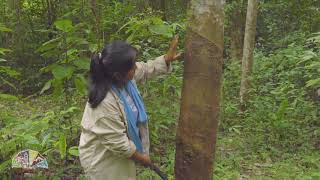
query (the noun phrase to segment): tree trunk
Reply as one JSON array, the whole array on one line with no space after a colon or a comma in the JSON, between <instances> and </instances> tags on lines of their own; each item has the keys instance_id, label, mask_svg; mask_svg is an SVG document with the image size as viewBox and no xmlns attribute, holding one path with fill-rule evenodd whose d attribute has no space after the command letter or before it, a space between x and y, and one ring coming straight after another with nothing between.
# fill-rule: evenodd
<instances>
[{"instance_id":1,"label":"tree trunk","mask_svg":"<svg viewBox=\"0 0 320 180\"><path fill-rule=\"evenodd\" d=\"M14 18L15 22L12 34L11 41L12 41L10 49L13 50L13 56L15 60L18 64L25 65L23 66L27 65L27 62L24 55L25 44L20 42L24 42L25 32L25 30L23 26L22 13L22 8L23 8L22 4L22 0L11 0L7 2L9 2L9 6L13 13L14 12Z\"/></svg>"},{"instance_id":2,"label":"tree trunk","mask_svg":"<svg viewBox=\"0 0 320 180\"><path fill-rule=\"evenodd\" d=\"M230 37L231 38L230 47L231 54L230 54L232 59L236 59L240 61L242 59L243 47L244 29L244 24L245 20L244 16L243 16L240 8L238 8L232 13L231 22L231 26L229 27Z\"/></svg>"},{"instance_id":3,"label":"tree trunk","mask_svg":"<svg viewBox=\"0 0 320 180\"><path fill-rule=\"evenodd\" d=\"M186 45L184 76L182 94L180 117L177 131L176 146L175 178L178 180L192 180L197 179L201 180L212 179L216 138L218 123L219 111L220 91L223 57L223 30L224 20L223 1L219 0L190 0L190 9L188 13L188 22L185 45Z\"/></svg>"},{"instance_id":4,"label":"tree trunk","mask_svg":"<svg viewBox=\"0 0 320 180\"><path fill-rule=\"evenodd\" d=\"M52 2L52 0L46 0L47 14L47 28L48 30L52 29L54 23L56 19L55 8L55 2ZM49 32L48 37L50 39L52 39L53 38L55 34L53 32Z\"/></svg>"},{"instance_id":5,"label":"tree trunk","mask_svg":"<svg viewBox=\"0 0 320 180\"><path fill-rule=\"evenodd\" d=\"M91 0L90 2L92 14L94 15L95 20L95 24L93 28L95 32L97 41L98 43L98 49L101 49L103 47L104 39L103 34L101 30L102 29L101 26L101 14L100 9L96 0Z\"/></svg>"},{"instance_id":6,"label":"tree trunk","mask_svg":"<svg viewBox=\"0 0 320 180\"><path fill-rule=\"evenodd\" d=\"M163 12L163 16L164 20L167 20L167 14L166 9L167 11L167 5L166 0L151 0L149 1L150 3L150 7L151 5L152 9L159 10Z\"/></svg>"},{"instance_id":7,"label":"tree trunk","mask_svg":"<svg viewBox=\"0 0 320 180\"><path fill-rule=\"evenodd\" d=\"M248 91L250 84L250 76L252 71L253 61L253 55L255 40L256 29L257 19L258 5L256 0L248 0L248 4L246 21L246 25L244 43L243 53L242 66L242 73L240 91L240 97L241 111L244 111L245 107L245 103L247 102L248 98Z\"/></svg>"}]
</instances>

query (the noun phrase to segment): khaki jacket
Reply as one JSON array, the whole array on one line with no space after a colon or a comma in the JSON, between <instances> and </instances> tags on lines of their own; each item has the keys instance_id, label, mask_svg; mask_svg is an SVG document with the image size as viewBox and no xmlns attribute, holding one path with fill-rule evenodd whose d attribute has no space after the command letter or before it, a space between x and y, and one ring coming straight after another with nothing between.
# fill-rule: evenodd
<instances>
[{"instance_id":1,"label":"khaki jacket","mask_svg":"<svg viewBox=\"0 0 320 180\"><path fill-rule=\"evenodd\" d=\"M82 131L80 139L79 149L81 165L84 169L87 178L91 180L136 180L136 170L135 163L130 158L136 150L134 143L128 138L127 131L127 122L123 104L118 96L113 91L109 91L103 101L94 110L87 102L84 112L81 124ZM137 67L134 78L137 83L144 82L152 76L167 73L172 70L171 65L168 67L162 55L154 60L146 62L136 62ZM140 135L142 139L143 148L146 153L149 153L149 141L148 124L144 126L140 126Z\"/></svg>"}]
</instances>

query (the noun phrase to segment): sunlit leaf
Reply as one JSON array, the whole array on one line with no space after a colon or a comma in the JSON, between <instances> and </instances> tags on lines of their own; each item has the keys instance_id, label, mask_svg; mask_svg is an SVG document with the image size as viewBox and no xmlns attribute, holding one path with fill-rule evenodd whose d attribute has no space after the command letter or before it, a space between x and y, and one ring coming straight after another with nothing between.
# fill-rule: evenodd
<instances>
[{"instance_id":1,"label":"sunlit leaf","mask_svg":"<svg viewBox=\"0 0 320 180\"><path fill-rule=\"evenodd\" d=\"M0 93L0 99L2 99L12 101L18 101L19 99L19 98L13 95L8 94L4 94Z\"/></svg>"},{"instance_id":2,"label":"sunlit leaf","mask_svg":"<svg viewBox=\"0 0 320 180\"><path fill-rule=\"evenodd\" d=\"M149 30L153 33L157 34L162 35L169 38L173 36L173 31L171 27L168 25L163 24L159 25L153 25L149 27Z\"/></svg>"},{"instance_id":3,"label":"sunlit leaf","mask_svg":"<svg viewBox=\"0 0 320 180\"><path fill-rule=\"evenodd\" d=\"M87 84L86 80L82 75L78 75L75 79L74 82L77 89L82 95L85 95L86 93L87 88Z\"/></svg>"},{"instance_id":4,"label":"sunlit leaf","mask_svg":"<svg viewBox=\"0 0 320 180\"><path fill-rule=\"evenodd\" d=\"M51 81L48 81L44 86L41 91L40 94L42 94L49 89L50 89L51 85Z\"/></svg>"},{"instance_id":5,"label":"sunlit leaf","mask_svg":"<svg viewBox=\"0 0 320 180\"><path fill-rule=\"evenodd\" d=\"M72 146L74 147L70 147L68 151L69 154L73 156L77 156L78 158L79 154L79 151L77 146Z\"/></svg>"},{"instance_id":6,"label":"sunlit leaf","mask_svg":"<svg viewBox=\"0 0 320 180\"><path fill-rule=\"evenodd\" d=\"M16 78L21 74L19 72L15 70L10 67L6 66L0 66L0 73L4 73L11 77Z\"/></svg>"},{"instance_id":7,"label":"sunlit leaf","mask_svg":"<svg viewBox=\"0 0 320 180\"><path fill-rule=\"evenodd\" d=\"M73 61L74 65L78 67L79 69L88 70L89 70L90 66L90 60L88 59L80 58L80 59Z\"/></svg>"},{"instance_id":8,"label":"sunlit leaf","mask_svg":"<svg viewBox=\"0 0 320 180\"><path fill-rule=\"evenodd\" d=\"M52 86L54 87L53 96L55 99L56 99L62 95L63 91L63 81L59 79L54 79L52 82Z\"/></svg>"},{"instance_id":9,"label":"sunlit leaf","mask_svg":"<svg viewBox=\"0 0 320 180\"><path fill-rule=\"evenodd\" d=\"M320 78L312 80L310 80L307 82L306 87L314 87L319 86L320 88Z\"/></svg>"},{"instance_id":10,"label":"sunlit leaf","mask_svg":"<svg viewBox=\"0 0 320 180\"><path fill-rule=\"evenodd\" d=\"M11 50L9 49L4 48L0 48L0 54L5 55L6 52L11 52Z\"/></svg>"},{"instance_id":11,"label":"sunlit leaf","mask_svg":"<svg viewBox=\"0 0 320 180\"><path fill-rule=\"evenodd\" d=\"M56 79L60 79L61 81L61 79L70 78L72 75L74 70L73 68L69 66L65 67L61 66L56 66L52 69L52 73L53 75Z\"/></svg>"},{"instance_id":12,"label":"sunlit leaf","mask_svg":"<svg viewBox=\"0 0 320 180\"><path fill-rule=\"evenodd\" d=\"M60 134L59 143L59 149L61 157L61 159L64 159L66 156L67 144L66 140L66 136L64 134Z\"/></svg>"},{"instance_id":13,"label":"sunlit leaf","mask_svg":"<svg viewBox=\"0 0 320 180\"><path fill-rule=\"evenodd\" d=\"M37 52L43 52L53 49L53 48L57 48L58 44L59 43L61 38L59 36L58 38L52 39L42 44L36 51Z\"/></svg>"},{"instance_id":14,"label":"sunlit leaf","mask_svg":"<svg viewBox=\"0 0 320 180\"><path fill-rule=\"evenodd\" d=\"M8 160L7 160L3 162L1 162L0 167L0 172L4 172L5 169L9 168L11 163L11 159L10 159Z\"/></svg>"},{"instance_id":15,"label":"sunlit leaf","mask_svg":"<svg viewBox=\"0 0 320 180\"><path fill-rule=\"evenodd\" d=\"M12 30L11 29L6 27L1 23L0 24L0 31L3 32L12 32Z\"/></svg>"},{"instance_id":16,"label":"sunlit leaf","mask_svg":"<svg viewBox=\"0 0 320 180\"><path fill-rule=\"evenodd\" d=\"M64 32L71 32L69 31L73 30L73 28L72 21L65 19L63 20L61 20L55 21L54 26L55 24L56 28Z\"/></svg>"}]
</instances>

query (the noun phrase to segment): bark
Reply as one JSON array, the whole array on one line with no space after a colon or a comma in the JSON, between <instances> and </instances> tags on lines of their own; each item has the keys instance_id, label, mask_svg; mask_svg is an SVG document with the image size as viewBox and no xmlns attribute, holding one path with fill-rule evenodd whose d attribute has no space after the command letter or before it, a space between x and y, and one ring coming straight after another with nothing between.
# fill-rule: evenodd
<instances>
[{"instance_id":1,"label":"bark","mask_svg":"<svg viewBox=\"0 0 320 180\"><path fill-rule=\"evenodd\" d=\"M201 180L212 179L213 175L213 170L215 147L217 129L218 125L220 93L221 80L223 57L223 27L224 21L223 0L192 0L190 3L190 9L188 13L188 22L185 46L186 45L184 75L180 115L177 132L176 145L175 178L178 180L192 180L197 179Z\"/></svg>"},{"instance_id":2,"label":"bark","mask_svg":"<svg viewBox=\"0 0 320 180\"><path fill-rule=\"evenodd\" d=\"M243 16L240 9L236 9L232 15L231 20L231 25L229 30L230 34L231 40L230 48L231 54L230 53L232 59L236 59L240 61L242 58L243 47L244 27L245 18Z\"/></svg>"},{"instance_id":3,"label":"bark","mask_svg":"<svg viewBox=\"0 0 320 180\"><path fill-rule=\"evenodd\" d=\"M55 5L53 4L57 3L51 0L46 0L47 14L47 28L48 30L52 29L54 23L56 19L56 16ZM54 33L53 32L49 32L48 37L50 39L52 39L54 37Z\"/></svg>"},{"instance_id":4,"label":"bark","mask_svg":"<svg viewBox=\"0 0 320 180\"><path fill-rule=\"evenodd\" d=\"M22 0L11 0L9 1L8 1L10 9L14 12L14 18L15 22L11 38L12 43L10 49L13 50L14 58L18 64L25 65L27 65L27 61L25 60L25 56L23 55L24 49L25 48L24 43L22 43L20 42L24 42L24 33L25 29L23 28L22 13Z\"/></svg>"},{"instance_id":5,"label":"bark","mask_svg":"<svg viewBox=\"0 0 320 180\"><path fill-rule=\"evenodd\" d=\"M247 102L248 98L248 92L250 85L250 76L252 71L253 61L253 54L255 42L256 26L257 22L258 4L256 0L248 0L248 4L246 21L246 25L244 43L243 53L242 66L242 73L240 91L240 98L241 110L242 112L245 108L245 103Z\"/></svg>"},{"instance_id":6,"label":"bark","mask_svg":"<svg viewBox=\"0 0 320 180\"><path fill-rule=\"evenodd\" d=\"M166 0L150 0L150 5L153 9L162 11L163 13L163 17L166 22L167 18L167 4Z\"/></svg>"},{"instance_id":7,"label":"bark","mask_svg":"<svg viewBox=\"0 0 320 180\"><path fill-rule=\"evenodd\" d=\"M104 39L103 34L101 30L101 15L100 10L99 8L96 0L91 0L90 3L92 14L94 15L95 21L95 26L93 28L96 34L96 38L98 42L98 49L102 49L101 48L103 45Z\"/></svg>"}]
</instances>

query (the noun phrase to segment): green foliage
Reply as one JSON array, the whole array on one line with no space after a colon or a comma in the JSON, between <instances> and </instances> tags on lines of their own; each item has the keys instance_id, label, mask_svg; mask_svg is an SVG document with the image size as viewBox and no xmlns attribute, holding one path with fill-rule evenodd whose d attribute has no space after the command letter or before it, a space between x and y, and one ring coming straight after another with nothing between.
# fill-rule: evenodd
<instances>
[{"instance_id":1,"label":"green foliage","mask_svg":"<svg viewBox=\"0 0 320 180\"><path fill-rule=\"evenodd\" d=\"M54 88L54 96L57 97L61 96L64 90L63 86L68 89L70 86L70 81L77 85L76 87L80 93L84 95L86 92L83 87L86 87L86 82L83 76L84 72L88 71L89 67L90 60L86 57L82 57L82 53L88 51L88 46L89 44L87 40L81 37L79 37L77 33L84 31L85 25L81 23L73 26L70 20L65 19L63 20L59 20L54 23L56 27L59 31L55 39L49 41L44 43L37 51L41 52L44 57L57 59L56 62L42 69L43 73L51 72L53 78L46 83L40 92L41 94L48 90L53 86Z\"/></svg>"},{"instance_id":2,"label":"green foliage","mask_svg":"<svg viewBox=\"0 0 320 180\"><path fill-rule=\"evenodd\" d=\"M183 33L185 29L185 26L178 23L169 23L163 20L152 11L148 11L145 13L141 13L128 19L128 22L121 27L116 33L115 37L122 36L139 50L143 50L143 57L151 58L150 54L159 54L159 50L166 49L168 48L168 42L170 41L174 34L179 34L183 37Z\"/></svg>"},{"instance_id":3,"label":"green foliage","mask_svg":"<svg viewBox=\"0 0 320 180\"><path fill-rule=\"evenodd\" d=\"M229 119L237 115L238 99L236 99L240 80L239 63L234 61L227 65L228 69L225 73L225 80L223 90L223 108L221 128L226 129L231 126L240 125L245 128L240 131L255 132L257 133L252 135L252 139L248 137L248 144L257 151L272 148L277 151L280 149L283 151L294 152L306 148L310 145L304 144L309 139L314 128L318 126L316 102L313 98L313 92L317 86L310 86L310 82L317 78L319 72L312 68L307 68L319 62L320 55L316 48L311 49L305 45L309 42L304 42L301 44L292 43L286 48L276 51L272 54L265 55L260 52L255 52L255 58L254 71L252 77L251 101L249 103L249 108L245 115L245 120L239 122ZM293 37L292 42L298 42ZM302 37L296 36L297 40Z\"/></svg>"},{"instance_id":4,"label":"green foliage","mask_svg":"<svg viewBox=\"0 0 320 180\"><path fill-rule=\"evenodd\" d=\"M7 171L10 163L7 163L15 152L25 149L32 149L38 151L47 157L51 167L56 165L60 166L66 164L65 159L72 160L73 158L78 156L78 147L72 146L72 142L78 132L73 130L75 126L72 119L78 111L77 107L72 107L60 112L49 111L43 114L35 114L28 117L17 117L1 113L0 124L1 128L0 133L0 141L2 142L0 145L0 159L4 160L0 165L2 167L2 171L0 171L0 175ZM60 159L55 155L58 153L60 154Z\"/></svg>"},{"instance_id":5,"label":"green foliage","mask_svg":"<svg viewBox=\"0 0 320 180\"><path fill-rule=\"evenodd\" d=\"M0 83L4 85L10 86L11 88L16 89L16 86L11 82L9 81L12 79L18 79L20 75L20 73L9 66L4 65L2 64L1 63L5 63L8 61L0 57L0 82ZM6 27L1 23L0 24L0 32L11 32L12 30ZM0 55L4 56L7 53L12 51L10 49L2 48L0 46ZM13 96L1 94L0 98L12 99Z\"/></svg>"},{"instance_id":6,"label":"green foliage","mask_svg":"<svg viewBox=\"0 0 320 180\"><path fill-rule=\"evenodd\" d=\"M4 94L0 93L0 99L10 101L18 101L19 100L18 97L14 96L15 95Z\"/></svg>"},{"instance_id":7,"label":"green foliage","mask_svg":"<svg viewBox=\"0 0 320 180\"><path fill-rule=\"evenodd\" d=\"M12 6L11 2L0 1L0 39L2 43L0 49L0 178L10 175L10 158L17 152L26 148L40 151L48 160L53 179L68 178L75 176L81 178L83 174L80 167L78 145L80 130L80 121L82 113L78 107L83 107L87 88L86 76L89 68L91 54L101 50L104 44L116 39L126 39L139 50L139 60L146 60L164 54L173 34L179 34L183 42L185 27L182 6L175 6L183 1L167 1L165 9L155 7L159 10L143 9L149 5L154 6L154 2L140 1L122 3L116 0L108 1L97 0L95 7L88 1L60 1L49 5L39 0L33 0ZM216 153L215 179L258 179L319 179L319 171L319 101L315 93L320 87L319 71L320 35L317 31L320 23L317 1L300 1L298 7L296 1L282 0L278 2L260 1L257 39L254 69L247 112L243 116L238 114L238 97L242 64L238 62L226 60L221 98L220 125ZM173 180L175 151L175 130L179 116L179 107L182 83L182 63L174 63L174 73L167 77L158 77L139 87L147 107L151 140L151 157ZM243 18L246 10L246 1L229 0L226 5L226 40L230 39L232 22L239 22L239 17ZM154 172L139 168L138 179L158 178ZM23 100L23 95L40 91L41 97L32 96ZM43 96L47 93L52 93L55 98L54 102L51 96ZM172 22L169 16L179 18ZM62 100L62 94L67 98ZM10 92L17 92L13 96ZM27 94L16 94L22 92Z\"/></svg>"},{"instance_id":8,"label":"green foliage","mask_svg":"<svg viewBox=\"0 0 320 180\"><path fill-rule=\"evenodd\" d=\"M0 32L12 32L12 29L7 28L4 24L0 23Z\"/></svg>"}]
</instances>

